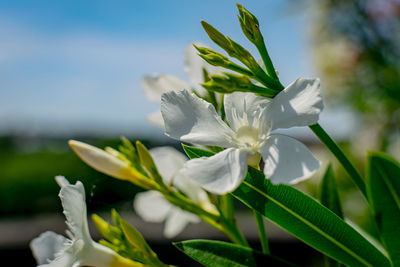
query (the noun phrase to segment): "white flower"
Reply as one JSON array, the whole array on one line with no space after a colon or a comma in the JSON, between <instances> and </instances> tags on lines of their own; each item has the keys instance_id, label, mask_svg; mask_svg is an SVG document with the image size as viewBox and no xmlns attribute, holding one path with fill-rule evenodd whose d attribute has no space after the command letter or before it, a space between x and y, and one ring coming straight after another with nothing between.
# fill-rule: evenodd
<instances>
[{"instance_id":1,"label":"white flower","mask_svg":"<svg viewBox=\"0 0 400 267\"><path fill-rule=\"evenodd\" d=\"M229 126L223 121L211 104L186 91L165 93L162 97L161 111L164 119L166 134L171 137L181 141L200 145L219 146L227 149L209 158L205 157L191 160L186 163L182 173L195 181L205 189L216 194L223 194L235 190L243 180L247 172L247 165L257 166L262 156L264 163L264 172L266 176L273 184L294 184L311 176L319 167L320 163L303 144L294 139L284 135L270 133L276 129L311 125L316 123L323 108L319 79L307 79L299 78L283 90L273 99L268 99L249 93L236 93L225 95L225 106L226 118Z\"/></svg>"},{"instance_id":2,"label":"white flower","mask_svg":"<svg viewBox=\"0 0 400 267\"><path fill-rule=\"evenodd\" d=\"M90 266L102 267L119 266L143 266L142 264L131 261L120 256L112 250L98 243L94 242L90 236L87 220L87 213L85 199L85 191L82 183L78 181L75 185L71 185L63 176L57 176L56 179L61 188L59 195L61 200L69 231L67 231L69 239L57 234L53 232L46 232L31 241L30 246L37 261L39 266L58 267L67 267Z\"/></svg>"},{"instance_id":3,"label":"white flower","mask_svg":"<svg viewBox=\"0 0 400 267\"><path fill-rule=\"evenodd\" d=\"M162 94L171 91L181 91L181 90L194 88L199 95L203 96L207 93L204 88L200 86L200 83L205 83L203 69L205 69L208 74L220 74L222 69L211 65L198 56L197 51L191 44L185 49L184 58L184 69L188 76L190 83L185 82L178 78L167 74L162 74L150 75L143 77L142 84L146 97L151 101L158 103L160 103ZM148 121L153 124L163 128L164 126L162 116L159 111L148 116ZM196 43L196 45L204 47L206 46L200 43Z\"/></svg>"},{"instance_id":4,"label":"white flower","mask_svg":"<svg viewBox=\"0 0 400 267\"><path fill-rule=\"evenodd\" d=\"M185 227L189 223L196 223L200 222L199 217L193 214L176 207L165 199L162 194L157 191L149 191L137 194L134 203L134 207L136 211L145 221L162 223L161 222L165 221L164 235L168 238L172 238L179 234ZM212 212L216 211L215 207L210 202L207 193L196 184L181 174L181 170L188 159L183 154L170 147L160 147L149 150L161 175L162 175L165 183L173 186L184 193L194 202L199 204L204 208Z\"/></svg>"}]
</instances>

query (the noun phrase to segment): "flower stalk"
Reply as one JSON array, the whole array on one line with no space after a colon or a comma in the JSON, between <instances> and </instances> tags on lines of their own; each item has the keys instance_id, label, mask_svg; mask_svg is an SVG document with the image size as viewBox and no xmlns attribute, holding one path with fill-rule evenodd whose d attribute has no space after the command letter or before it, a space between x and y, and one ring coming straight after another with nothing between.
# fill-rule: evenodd
<instances>
[{"instance_id":1,"label":"flower stalk","mask_svg":"<svg viewBox=\"0 0 400 267\"><path fill-rule=\"evenodd\" d=\"M258 211L253 210L255 217L259 234L261 244L262 248L262 252L265 254L270 254L270 252L268 240L266 234L265 227L262 215L257 212Z\"/></svg>"},{"instance_id":2,"label":"flower stalk","mask_svg":"<svg viewBox=\"0 0 400 267\"><path fill-rule=\"evenodd\" d=\"M163 194L166 199L173 204L185 210L197 215L204 221L217 229L226 235L233 242L245 246L249 246L246 240L241 233L236 224L236 222L222 216L218 213L206 210L202 207L185 196L176 191L169 187L169 191L164 193ZM233 215L233 210L228 212ZM229 208L230 210L233 206Z\"/></svg>"},{"instance_id":3,"label":"flower stalk","mask_svg":"<svg viewBox=\"0 0 400 267\"><path fill-rule=\"evenodd\" d=\"M317 136L321 141L331 152L341 164L350 176L353 181L360 190L363 196L367 198L366 190L366 186L364 181L362 177L358 171L344 153L336 143L326 132L318 123L310 126L309 127Z\"/></svg>"}]
</instances>

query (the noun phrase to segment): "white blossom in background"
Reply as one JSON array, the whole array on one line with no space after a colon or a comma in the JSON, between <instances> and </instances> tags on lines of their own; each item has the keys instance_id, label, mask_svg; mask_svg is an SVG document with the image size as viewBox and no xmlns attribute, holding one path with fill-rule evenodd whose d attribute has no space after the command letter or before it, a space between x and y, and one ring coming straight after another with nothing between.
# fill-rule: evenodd
<instances>
[{"instance_id":1,"label":"white blossom in background","mask_svg":"<svg viewBox=\"0 0 400 267\"><path fill-rule=\"evenodd\" d=\"M109 248L99 244L92 240L89 232L87 220L87 213L85 199L85 191L82 183L78 181L75 185L71 185L63 176L57 176L56 180L61 187L59 195L63 207L67 225L69 229L67 232L69 238L57 234L49 231L42 234L31 241L30 246L34 256L39 266L44 267L68 267L89 266L104 267L143 266L142 264L131 261L122 257Z\"/></svg>"},{"instance_id":2,"label":"white blossom in background","mask_svg":"<svg viewBox=\"0 0 400 267\"><path fill-rule=\"evenodd\" d=\"M161 223L165 221L164 236L168 238L172 238L179 234L185 227L189 223L196 223L200 222L200 218L193 214L183 210L167 201L159 191L147 191L136 195L134 202L134 209L145 221ZM167 185L172 185L184 193L194 202L199 204L205 209L212 212L216 212L216 208L210 201L207 194L203 189L186 177L182 175L181 171L187 159L183 154L171 147L160 147L149 150L159 171Z\"/></svg>"},{"instance_id":3,"label":"white blossom in background","mask_svg":"<svg viewBox=\"0 0 400 267\"><path fill-rule=\"evenodd\" d=\"M205 82L204 79L203 69L205 69L209 75L220 74L223 69L209 64L205 61L197 54L197 50L191 45L187 46L184 53L184 69L189 78L189 83L186 82L174 76L166 74L158 74L143 76L142 83L146 97L151 101L156 103L160 103L162 94L171 91L180 91L186 89L188 90L192 88L201 96L205 96L206 90L199 84ZM164 128L162 116L160 112L156 112L147 117L148 121L153 124ZM194 43L199 46L206 47L206 46L200 43Z\"/></svg>"},{"instance_id":4,"label":"white blossom in background","mask_svg":"<svg viewBox=\"0 0 400 267\"><path fill-rule=\"evenodd\" d=\"M274 129L316 124L323 107L323 101L321 96L319 79L309 79L299 78L283 90L274 99L269 99L257 96L251 93L240 93L226 94L224 104L228 125L221 118L211 104L186 91L164 93L162 97L161 109L167 135L181 141L201 145L223 147L227 149L209 158L204 157L188 161L182 171L183 175L189 177L208 191L217 194L223 194L235 190L243 180L247 172L247 165L258 166L261 156L264 161L264 174L275 184L293 184L310 177L319 167L320 163L302 143L288 136L273 133Z\"/></svg>"}]
</instances>

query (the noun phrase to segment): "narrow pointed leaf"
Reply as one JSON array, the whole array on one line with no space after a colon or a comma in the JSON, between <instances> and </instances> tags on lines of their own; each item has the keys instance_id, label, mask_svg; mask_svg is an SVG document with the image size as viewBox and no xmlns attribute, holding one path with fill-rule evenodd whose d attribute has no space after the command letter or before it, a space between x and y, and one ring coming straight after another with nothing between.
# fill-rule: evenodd
<instances>
[{"instance_id":1,"label":"narrow pointed leaf","mask_svg":"<svg viewBox=\"0 0 400 267\"><path fill-rule=\"evenodd\" d=\"M343 215L337 188L334 175L331 164L329 164L322 179L321 184L320 200L322 205L323 205L329 209L341 218L343 219ZM326 267L337 267L341 265L338 262L326 256L325 257Z\"/></svg>"},{"instance_id":2,"label":"narrow pointed leaf","mask_svg":"<svg viewBox=\"0 0 400 267\"><path fill-rule=\"evenodd\" d=\"M321 204L322 204L333 212L341 218L343 218L343 215L340 201L338 191L336 184L334 175L331 164L329 164L325 173L322 179L321 186Z\"/></svg>"},{"instance_id":3,"label":"narrow pointed leaf","mask_svg":"<svg viewBox=\"0 0 400 267\"><path fill-rule=\"evenodd\" d=\"M246 266L250 267L263 266L296 266L274 256L264 254L248 247L244 247L239 245L219 241L201 240L189 240L191 241L186 241L174 243L174 246L187 255L201 264L207 267L232 266L244 267Z\"/></svg>"},{"instance_id":4,"label":"narrow pointed leaf","mask_svg":"<svg viewBox=\"0 0 400 267\"><path fill-rule=\"evenodd\" d=\"M190 146L189 146L182 144L182 146L185 152L190 159L202 157L209 157L215 154L213 152L198 148Z\"/></svg>"},{"instance_id":5,"label":"narrow pointed leaf","mask_svg":"<svg viewBox=\"0 0 400 267\"><path fill-rule=\"evenodd\" d=\"M249 172L245 180L239 188L231 194L237 198L295 236L304 242L332 258L349 266L390 266L389 260L376 248L355 230L341 219L335 214L310 197L297 190L292 187L284 185L273 185L270 181L265 178L263 173L250 167Z\"/></svg>"},{"instance_id":6,"label":"narrow pointed leaf","mask_svg":"<svg viewBox=\"0 0 400 267\"><path fill-rule=\"evenodd\" d=\"M375 217L382 240L388 252L394 267L395 266L400 266L400 164L390 157L382 153L375 152L370 154L368 159L367 182L367 192L369 201Z\"/></svg>"},{"instance_id":7,"label":"narrow pointed leaf","mask_svg":"<svg viewBox=\"0 0 400 267\"><path fill-rule=\"evenodd\" d=\"M266 179L263 173L253 168L249 167L249 171L245 180L237 190L231 193L245 204L263 215L304 242L330 257L350 266L390 266L389 260L375 247L353 228L331 211L310 197L290 186L284 185L273 185L270 181ZM184 149L190 158L213 155L215 153L212 152L184 145Z\"/></svg>"}]
</instances>

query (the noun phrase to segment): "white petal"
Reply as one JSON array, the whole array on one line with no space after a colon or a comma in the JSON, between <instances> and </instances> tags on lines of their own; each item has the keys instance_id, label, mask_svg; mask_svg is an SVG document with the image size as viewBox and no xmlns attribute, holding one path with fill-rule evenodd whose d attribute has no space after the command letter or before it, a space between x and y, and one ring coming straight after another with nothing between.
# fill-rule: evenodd
<instances>
[{"instance_id":1,"label":"white petal","mask_svg":"<svg viewBox=\"0 0 400 267\"><path fill-rule=\"evenodd\" d=\"M320 162L313 156L307 147L300 142L290 137L276 134L269 137L266 143L260 150L261 153L265 162L264 171L267 178L271 180L272 183L277 184L294 184L308 178L318 170L320 166Z\"/></svg>"},{"instance_id":2,"label":"white petal","mask_svg":"<svg viewBox=\"0 0 400 267\"><path fill-rule=\"evenodd\" d=\"M85 143L73 140L69 140L69 145L78 156L87 164L93 168L101 172L116 178L125 179L131 179L132 177L128 163L127 163L108 153L96 147L89 145Z\"/></svg>"},{"instance_id":3,"label":"white petal","mask_svg":"<svg viewBox=\"0 0 400 267\"><path fill-rule=\"evenodd\" d=\"M282 128L288 128L296 126L308 126L317 123L319 115L323 108L323 101L320 89L320 79L309 79L299 78L292 83L277 95L273 100L268 111L273 124L273 129Z\"/></svg>"},{"instance_id":4,"label":"white petal","mask_svg":"<svg viewBox=\"0 0 400 267\"><path fill-rule=\"evenodd\" d=\"M158 169L163 178L165 183L169 185L172 183L172 179L183 166L186 161L187 161L187 157L175 149L171 147L158 147L149 150L150 154L151 154Z\"/></svg>"},{"instance_id":5,"label":"white petal","mask_svg":"<svg viewBox=\"0 0 400 267\"><path fill-rule=\"evenodd\" d=\"M219 74L224 70L221 68L213 66L208 63L198 55L198 51L194 48L193 44L186 47L184 54L184 65L185 65L184 69L188 76L191 83L195 88L198 93L202 96L206 95L206 91L200 84L205 82L204 78L203 69L205 69L209 75ZM196 46L207 47L206 45L196 42L195 44Z\"/></svg>"},{"instance_id":6,"label":"white petal","mask_svg":"<svg viewBox=\"0 0 400 267\"><path fill-rule=\"evenodd\" d=\"M58 185L61 187L65 186L70 185L69 181L63 176L59 175L54 177L56 178L55 179Z\"/></svg>"},{"instance_id":7,"label":"white petal","mask_svg":"<svg viewBox=\"0 0 400 267\"><path fill-rule=\"evenodd\" d=\"M67 220L67 224L73 234L75 239L81 239L87 242L91 242L91 238L89 232L87 220L87 213L85 199L85 191L82 183L79 181L74 185L66 185L62 186L60 191L59 196L61 200L64 211L65 216Z\"/></svg>"},{"instance_id":8,"label":"white petal","mask_svg":"<svg viewBox=\"0 0 400 267\"><path fill-rule=\"evenodd\" d=\"M162 194L156 191L146 191L148 192L138 193L136 196L134 202L134 208L137 214L144 220L150 222L157 222L159 223L165 220L172 207L172 206L162 195Z\"/></svg>"},{"instance_id":9,"label":"white petal","mask_svg":"<svg viewBox=\"0 0 400 267\"><path fill-rule=\"evenodd\" d=\"M30 243L30 247L35 258L38 264L45 264L50 261L54 260L56 254L66 248L67 239L63 236L50 231L48 231L43 233L38 237L34 239Z\"/></svg>"},{"instance_id":10,"label":"white petal","mask_svg":"<svg viewBox=\"0 0 400 267\"><path fill-rule=\"evenodd\" d=\"M226 147L231 147L231 140L234 133L222 120L217 113L215 109L211 104L184 90L180 92L169 92L162 95L161 111L164 119L166 134L172 138L191 143L203 145L212 145Z\"/></svg>"},{"instance_id":11,"label":"white petal","mask_svg":"<svg viewBox=\"0 0 400 267\"><path fill-rule=\"evenodd\" d=\"M81 266L79 261L78 263L77 260L76 255L75 255L69 251L68 247L66 250L60 252L55 259L50 262L46 264L39 265L38 267L77 267Z\"/></svg>"},{"instance_id":12,"label":"white petal","mask_svg":"<svg viewBox=\"0 0 400 267\"><path fill-rule=\"evenodd\" d=\"M247 172L247 153L242 150L231 148L229 148L209 158L205 157L189 160L182 171L183 174L197 183L206 190L212 193L219 194L225 194L236 189L244 179Z\"/></svg>"},{"instance_id":13,"label":"white petal","mask_svg":"<svg viewBox=\"0 0 400 267\"><path fill-rule=\"evenodd\" d=\"M147 120L148 122L161 128L164 129L164 121L161 112L156 112L147 116ZM160 98L161 100L161 97Z\"/></svg>"},{"instance_id":14,"label":"white petal","mask_svg":"<svg viewBox=\"0 0 400 267\"><path fill-rule=\"evenodd\" d=\"M169 91L178 91L191 88L189 84L173 76L164 74L157 74L159 75L144 76L142 80L142 86L144 90L146 97L151 101L159 103L161 99L162 94Z\"/></svg>"},{"instance_id":15,"label":"white petal","mask_svg":"<svg viewBox=\"0 0 400 267\"><path fill-rule=\"evenodd\" d=\"M268 106L271 100L264 97L257 96L253 93L233 92L235 93L225 95L224 104L226 116L228 122L231 128L236 132L241 126L246 126L259 128L260 126L258 124L259 120L258 120L261 115L262 110Z\"/></svg>"},{"instance_id":16,"label":"white petal","mask_svg":"<svg viewBox=\"0 0 400 267\"><path fill-rule=\"evenodd\" d=\"M164 234L165 238L172 238L176 236L181 232L182 232L188 223L193 222L191 223L196 223L200 222L200 218L197 216L188 212L184 211L177 207L173 207L165 223Z\"/></svg>"}]
</instances>

